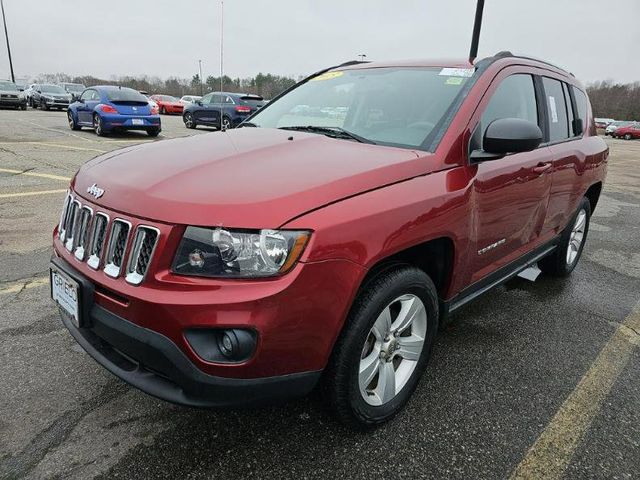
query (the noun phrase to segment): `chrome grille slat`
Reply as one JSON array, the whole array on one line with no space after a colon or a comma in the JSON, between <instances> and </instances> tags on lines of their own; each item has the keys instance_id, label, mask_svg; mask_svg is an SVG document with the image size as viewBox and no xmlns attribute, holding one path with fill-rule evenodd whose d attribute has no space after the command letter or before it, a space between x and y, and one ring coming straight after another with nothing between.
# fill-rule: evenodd
<instances>
[{"instance_id":1,"label":"chrome grille slat","mask_svg":"<svg viewBox=\"0 0 640 480\"><path fill-rule=\"evenodd\" d=\"M72 252L75 246L75 239L77 236L77 227L79 223L79 215L81 207L79 200L74 200L70 205L67 217L65 232L66 233L65 244L65 248L70 252Z\"/></svg>"},{"instance_id":2,"label":"chrome grille slat","mask_svg":"<svg viewBox=\"0 0 640 480\"><path fill-rule=\"evenodd\" d=\"M91 221L93 217L93 210L86 205L81 208L79 218L79 223L75 240L75 258L82 261L84 260L90 233Z\"/></svg>"},{"instance_id":3,"label":"chrome grille slat","mask_svg":"<svg viewBox=\"0 0 640 480\"><path fill-rule=\"evenodd\" d=\"M127 282L138 286L144 279L148 270L159 236L159 230L153 227L143 225L139 225L136 230L136 233L131 251L129 257L125 278Z\"/></svg>"},{"instance_id":4,"label":"chrome grille slat","mask_svg":"<svg viewBox=\"0 0 640 480\"><path fill-rule=\"evenodd\" d=\"M116 279L121 272L126 250L128 240L131 229L131 224L125 220L119 219L114 219L110 232L105 260L104 273Z\"/></svg>"},{"instance_id":5,"label":"chrome grille slat","mask_svg":"<svg viewBox=\"0 0 640 480\"><path fill-rule=\"evenodd\" d=\"M72 195L67 191L63 205L62 213L61 214L58 229L58 235L61 241L64 242L66 233L66 220L68 212L69 207L73 199Z\"/></svg>"},{"instance_id":6,"label":"chrome grille slat","mask_svg":"<svg viewBox=\"0 0 640 480\"><path fill-rule=\"evenodd\" d=\"M106 237L109 220L109 216L99 211L95 216L91 231L91 237L89 247L89 257L87 261L88 266L96 270L99 268Z\"/></svg>"}]
</instances>

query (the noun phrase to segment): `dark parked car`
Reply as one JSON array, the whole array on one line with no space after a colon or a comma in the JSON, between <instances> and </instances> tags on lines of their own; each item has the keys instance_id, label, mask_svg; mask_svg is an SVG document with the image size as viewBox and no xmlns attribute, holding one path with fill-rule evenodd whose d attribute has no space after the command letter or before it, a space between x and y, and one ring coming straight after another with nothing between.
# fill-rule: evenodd
<instances>
[{"instance_id":1,"label":"dark parked car","mask_svg":"<svg viewBox=\"0 0 640 480\"><path fill-rule=\"evenodd\" d=\"M52 107L60 110L68 107L72 100L72 96L61 87L57 85L49 84L35 84L32 91L30 93L30 104L34 109L39 107L44 110L50 110Z\"/></svg>"},{"instance_id":2,"label":"dark parked car","mask_svg":"<svg viewBox=\"0 0 640 480\"><path fill-rule=\"evenodd\" d=\"M308 78L226 134L198 135L112 151L85 163L73 178L53 240L50 290L62 313L62 321L80 346L106 369L145 392L172 402L199 407L253 405L307 394L320 381L321 391L340 419L363 428L390 420L409 400L427 366L437 333L450 319L450 313L536 264L548 275L567 278L579 263L606 174L609 148L596 132L585 88L573 75L548 63L504 53L474 63L431 61L344 64ZM533 322L525 312L516 312L523 326Z\"/></svg>"},{"instance_id":3,"label":"dark parked car","mask_svg":"<svg viewBox=\"0 0 640 480\"><path fill-rule=\"evenodd\" d=\"M114 86L95 86L85 90L77 101L70 105L67 113L69 126L73 130L78 130L84 127L93 128L98 136L103 136L115 130L139 130L146 131L149 136L156 137L161 131L161 123L157 108L150 105L146 97L135 90L129 88Z\"/></svg>"},{"instance_id":4,"label":"dark parked car","mask_svg":"<svg viewBox=\"0 0 640 480\"><path fill-rule=\"evenodd\" d=\"M0 106L5 107L13 107L25 110L26 108L26 99L23 93L18 88L16 84L7 80L0 80Z\"/></svg>"},{"instance_id":5,"label":"dark parked car","mask_svg":"<svg viewBox=\"0 0 640 480\"><path fill-rule=\"evenodd\" d=\"M64 90L72 96L72 101L77 100L86 88L83 84L63 82L59 84Z\"/></svg>"},{"instance_id":6,"label":"dark parked car","mask_svg":"<svg viewBox=\"0 0 640 480\"><path fill-rule=\"evenodd\" d=\"M219 92L213 92L206 95L197 101L184 107L183 120L187 128L195 128L199 125L211 126L225 130L236 127L250 115L256 111L264 105L264 101L262 97L251 94Z\"/></svg>"}]
</instances>

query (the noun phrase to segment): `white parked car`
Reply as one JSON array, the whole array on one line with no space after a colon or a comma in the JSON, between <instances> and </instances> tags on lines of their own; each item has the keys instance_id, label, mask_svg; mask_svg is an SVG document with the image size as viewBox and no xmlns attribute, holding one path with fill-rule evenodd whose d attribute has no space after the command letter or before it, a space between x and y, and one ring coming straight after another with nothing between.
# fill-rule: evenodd
<instances>
[{"instance_id":1,"label":"white parked car","mask_svg":"<svg viewBox=\"0 0 640 480\"><path fill-rule=\"evenodd\" d=\"M181 97L179 101L185 106L189 104L194 103L202 98L201 96L191 95L186 95L182 97Z\"/></svg>"}]
</instances>

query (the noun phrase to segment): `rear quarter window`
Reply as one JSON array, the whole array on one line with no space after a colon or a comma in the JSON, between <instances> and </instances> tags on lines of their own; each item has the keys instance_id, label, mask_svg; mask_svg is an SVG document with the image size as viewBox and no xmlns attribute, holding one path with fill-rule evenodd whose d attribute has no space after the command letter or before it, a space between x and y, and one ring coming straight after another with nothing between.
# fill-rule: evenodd
<instances>
[{"instance_id":1,"label":"rear quarter window","mask_svg":"<svg viewBox=\"0 0 640 480\"><path fill-rule=\"evenodd\" d=\"M574 96L577 110L576 115L579 124L578 126L581 134L588 128L587 121L588 102L586 94L581 90L577 88L572 86Z\"/></svg>"}]
</instances>

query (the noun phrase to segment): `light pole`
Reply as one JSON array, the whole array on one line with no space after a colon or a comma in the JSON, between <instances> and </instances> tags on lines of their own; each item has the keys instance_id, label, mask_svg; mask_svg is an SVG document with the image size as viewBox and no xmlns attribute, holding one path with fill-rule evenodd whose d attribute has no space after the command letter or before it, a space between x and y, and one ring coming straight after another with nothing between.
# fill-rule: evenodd
<instances>
[{"instance_id":1,"label":"light pole","mask_svg":"<svg viewBox=\"0 0 640 480\"><path fill-rule=\"evenodd\" d=\"M4 28L9 60L11 77L11 81L15 83L15 77L13 68L12 59L9 41L8 33L7 29L5 13L4 9L3 0L0 0L0 5L2 13L3 19Z\"/></svg>"},{"instance_id":2,"label":"light pole","mask_svg":"<svg viewBox=\"0 0 640 480\"><path fill-rule=\"evenodd\" d=\"M224 0L221 0L221 29L220 52L220 92L223 93L223 86L224 64L223 60L224 48ZM220 113L220 131L224 130L223 129L223 122L222 107Z\"/></svg>"},{"instance_id":3,"label":"light pole","mask_svg":"<svg viewBox=\"0 0 640 480\"><path fill-rule=\"evenodd\" d=\"M203 85L202 66L202 60L198 60L199 66L199 70L200 88L200 96L204 95L203 94Z\"/></svg>"},{"instance_id":4,"label":"light pole","mask_svg":"<svg viewBox=\"0 0 640 480\"><path fill-rule=\"evenodd\" d=\"M366 57L368 56L365 54L359 54L358 57L360 57L360 61L364 62Z\"/></svg>"}]
</instances>

